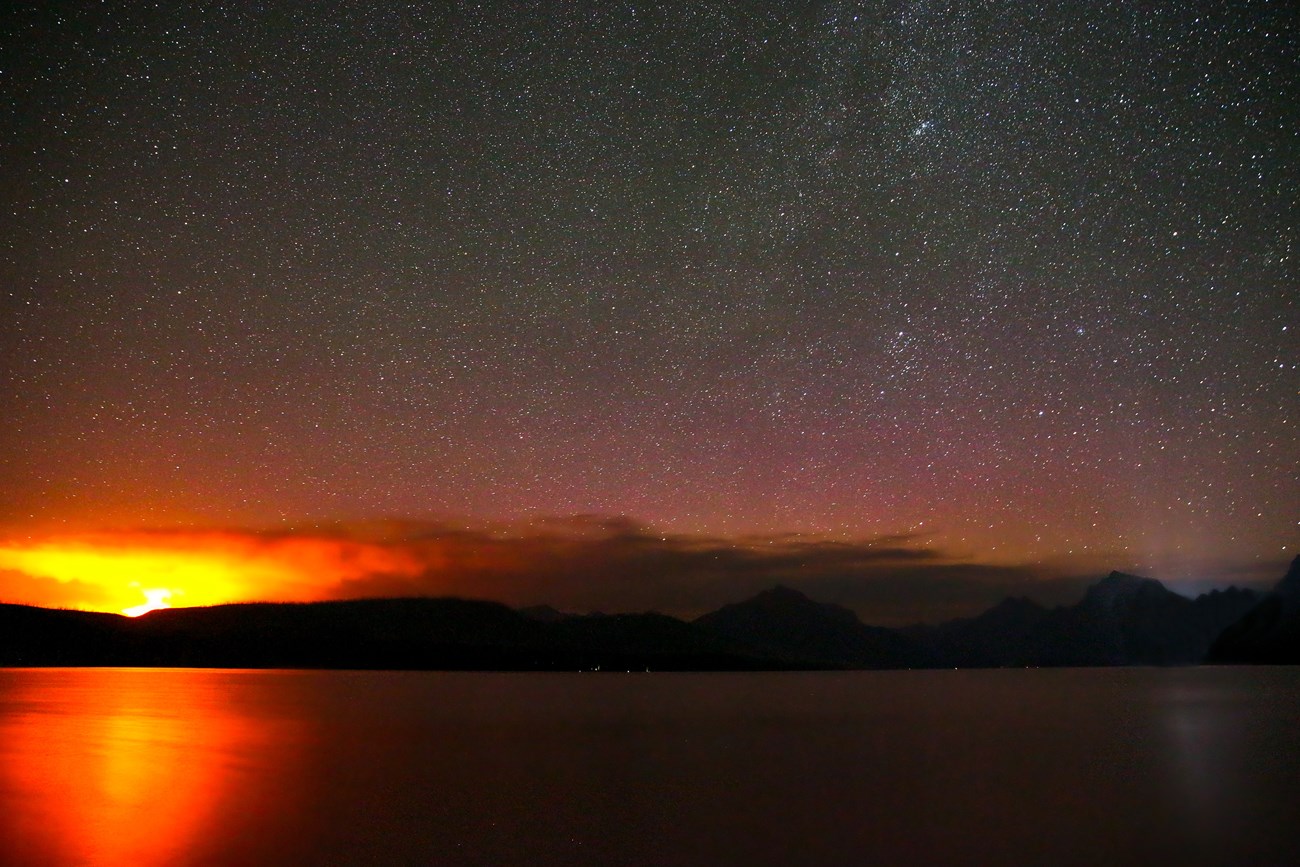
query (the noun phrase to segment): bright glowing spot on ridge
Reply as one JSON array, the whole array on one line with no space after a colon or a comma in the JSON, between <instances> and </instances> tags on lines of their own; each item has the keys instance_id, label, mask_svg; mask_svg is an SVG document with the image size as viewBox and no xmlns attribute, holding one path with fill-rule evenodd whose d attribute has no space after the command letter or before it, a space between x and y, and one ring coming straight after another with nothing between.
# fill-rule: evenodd
<instances>
[{"instance_id":1,"label":"bright glowing spot on ridge","mask_svg":"<svg viewBox=\"0 0 1300 867\"><path fill-rule=\"evenodd\" d=\"M22 540L0 540L0 602L118 612L133 616L177 603L192 607L258 600L295 601L328 598L347 582L373 575L411 577L442 564L438 551L420 552L361 541L327 537L292 536L268 537L236 532L138 532L122 531Z\"/></svg>"},{"instance_id":2,"label":"bright glowing spot on ridge","mask_svg":"<svg viewBox=\"0 0 1300 867\"><path fill-rule=\"evenodd\" d=\"M173 592L167 589L147 589L142 592L146 599L145 603L123 609L122 613L130 617L137 617L150 611L171 608L170 599Z\"/></svg>"},{"instance_id":3,"label":"bright glowing spot on ridge","mask_svg":"<svg viewBox=\"0 0 1300 867\"><path fill-rule=\"evenodd\" d=\"M94 593L93 600L66 599L70 606L122 612L135 616L163 605L173 594L183 592L191 604L210 604L227 601L239 591L244 557L218 546L198 546L181 543L171 547L135 541L89 540L68 542L54 540L32 545L0 548L0 568L16 570L36 577L63 583L74 583ZM142 607L139 602L142 591L148 601Z\"/></svg>"}]
</instances>

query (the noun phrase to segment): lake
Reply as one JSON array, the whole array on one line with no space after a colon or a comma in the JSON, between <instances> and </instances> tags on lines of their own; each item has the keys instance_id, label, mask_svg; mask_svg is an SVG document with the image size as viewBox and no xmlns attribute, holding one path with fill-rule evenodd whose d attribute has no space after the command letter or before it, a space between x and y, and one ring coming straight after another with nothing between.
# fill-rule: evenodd
<instances>
[{"instance_id":1,"label":"lake","mask_svg":"<svg viewBox=\"0 0 1300 867\"><path fill-rule=\"evenodd\" d=\"M977 671L697 674L623 673L525 674L93 669L0 669L0 863L7 865L512 864L950 864L1207 865L1300 863L1300 668L1187 668Z\"/></svg>"}]
</instances>

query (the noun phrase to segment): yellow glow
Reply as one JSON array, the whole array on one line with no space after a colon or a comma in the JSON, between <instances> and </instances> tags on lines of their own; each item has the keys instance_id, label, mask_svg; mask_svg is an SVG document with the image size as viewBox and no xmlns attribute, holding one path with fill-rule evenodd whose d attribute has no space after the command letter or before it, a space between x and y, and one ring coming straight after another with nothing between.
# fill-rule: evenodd
<instances>
[{"instance_id":1,"label":"yellow glow","mask_svg":"<svg viewBox=\"0 0 1300 867\"><path fill-rule=\"evenodd\" d=\"M112 608L132 615L157 607L174 593L183 593L188 604L201 605L230 601L243 583L237 559L214 550L152 550L142 547L96 546L92 543L72 543L50 542L23 549L14 548L0 549L0 567L15 570L36 577L92 585L106 592L111 601L108 605L83 602L75 607ZM145 605L139 605L142 585L158 589L145 592Z\"/></svg>"},{"instance_id":2,"label":"yellow glow","mask_svg":"<svg viewBox=\"0 0 1300 867\"><path fill-rule=\"evenodd\" d=\"M370 574L415 575L427 566L408 552L349 540L314 537L261 538L255 535L223 532L183 533L126 532L96 534L18 542L0 540L0 601L126 613L130 617L173 605L200 606L255 600L300 601L324 598L339 583Z\"/></svg>"},{"instance_id":3,"label":"yellow glow","mask_svg":"<svg viewBox=\"0 0 1300 867\"><path fill-rule=\"evenodd\" d=\"M172 596L172 591L165 589L148 589L142 591L146 599L145 603L123 609L122 613L131 617L137 617L150 611L171 608L170 600Z\"/></svg>"}]
</instances>

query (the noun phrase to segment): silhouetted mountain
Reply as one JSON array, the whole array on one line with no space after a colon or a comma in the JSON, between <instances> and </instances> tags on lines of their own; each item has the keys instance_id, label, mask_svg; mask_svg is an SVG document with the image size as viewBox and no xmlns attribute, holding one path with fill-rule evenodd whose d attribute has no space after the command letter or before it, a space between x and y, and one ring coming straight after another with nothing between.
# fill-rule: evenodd
<instances>
[{"instance_id":1,"label":"silhouetted mountain","mask_svg":"<svg viewBox=\"0 0 1300 867\"><path fill-rule=\"evenodd\" d=\"M1175 594L1153 579L1114 572L1088 589L1078 604L1048 610L1028 600L1007 600L978 617L932 626L910 627L905 633L930 649L944 664L963 667L1166 665L1194 664L1200 661L1220 631L1258 601L1255 593L1234 588L1203 595L1194 600Z\"/></svg>"},{"instance_id":2,"label":"silhouetted mountain","mask_svg":"<svg viewBox=\"0 0 1300 867\"><path fill-rule=\"evenodd\" d=\"M850 668L897 668L926 667L933 664L933 658L912 640L892 630L864 625L852 611L836 605L816 602L790 588L777 586L743 602L732 604L698 618L694 623L718 635L732 640L756 653L778 654L794 661L823 666Z\"/></svg>"},{"instance_id":3,"label":"silhouetted mountain","mask_svg":"<svg viewBox=\"0 0 1300 867\"><path fill-rule=\"evenodd\" d=\"M560 611L549 605L538 605L518 609L519 613L533 620L548 623L552 623L578 616Z\"/></svg>"},{"instance_id":4,"label":"silhouetted mountain","mask_svg":"<svg viewBox=\"0 0 1300 867\"><path fill-rule=\"evenodd\" d=\"M949 667L1021 667L1040 664L1044 656L1044 646L1052 633L1046 624L1053 614L1028 598L1008 598L977 617L951 621L935 626L923 625L906 628L902 632L930 650L933 657Z\"/></svg>"},{"instance_id":5,"label":"silhouetted mountain","mask_svg":"<svg viewBox=\"0 0 1300 867\"><path fill-rule=\"evenodd\" d=\"M123 633L122 627L127 619L119 615L5 604L0 604L0 666L39 665L48 666L131 665L129 635Z\"/></svg>"},{"instance_id":6,"label":"silhouetted mountain","mask_svg":"<svg viewBox=\"0 0 1300 867\"><path fill-rule=\"evenodd\" d=\"M1296 565L1264 603L1250 591L1228 589L1188 600L1150 579L1115 572L1088 589L1078 605L1047 609L1027 599L1008 599L975 618L895 630L865 625L847 608L813 601L797 591L779 586L686 623L661 614L569 615L544 605L517 611L498 603L458 599L377 599L313 603L253 603L156 611L135 619L114 615L0 604L0 665L78 665L506 670L654 669L709 670L812 668L878 668L1192 664L1200 661L1221 632L1215 658L1224 661L1295 661L1300 619L1300 565Z\"/></svg>"},{"instance_id":7,"label":"silhouetted mountain","mask_svg":"<svg viewBox=\"0 0 1300 867\"><path fill-rule=\"evenodd\" d=\"M1157 580L1120 572L1114 570L1108 576L1087 589L1082 603L1095 609L1110 612L1122 613L1143 605L1162 604L1169 602L1171 598L1186 599L1169 591Z\"/></svg>"},{"instance_id":8,"label":"silhouetted mountain","mask_svg":"<svg viewBox=\"0 0 1300 867\"><path fill-rule=\"evenodd\" d=\"M1237 621L1226 628L1214 643L1207 656L1206 662L1229 664L1300 664L1300 556L1293 560L1287 573L1269 594Z\"/></svg>"},{"instance_id":9,"label":"silhouetted mountain","mask_svg":"<svg viewBox=\"0 0 1300 867\"><path fill-rule=\"evenodd\" d=\"M505 670L652 669L712 670L789 668L782 660L738 650L733 644L688 623L658 614L574 617L544 623L497 603L471 600L415 598L312 603L255 603L154 611L136 618L0 604L0 665L108 665L261 668L274 667L313 668Z\"/></svg>"},{"instance_id":10,"label":"silhouetted mountain","mask_svg":"<svg viewBox=\"0 0 1300 867\"><path fill-rule=\"evenodd\" d=\"M528 650L538 645L540 625L499 603L472 600L413 598L290 604L256 603L154 611L128 624L146 638L145 646L159 657L147 664L213 667L440 668L483 668L524 666Z\"/></svg>"}]
</instances>

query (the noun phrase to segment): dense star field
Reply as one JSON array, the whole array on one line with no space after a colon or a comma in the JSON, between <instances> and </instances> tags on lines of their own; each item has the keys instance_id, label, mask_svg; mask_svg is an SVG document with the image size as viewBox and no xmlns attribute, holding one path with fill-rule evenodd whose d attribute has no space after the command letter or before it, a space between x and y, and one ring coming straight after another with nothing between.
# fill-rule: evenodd
<instances>
[{"instance_id":1,"label":"dense star field","mask_svg":"<svg viewBox=\"0 0 1300 867\"><path fill-rule=\"evenodd\" d=\"M577 514L634 517L639 537L862 539L920 557L1046 576L1126 567L1177 582L1275 581L1300 542L1297 201L1300 196L1300 28L1287 3L1201 0L1185 3L440 3L390 9L364 4L29 4L11 13L0 37L0 385L7 397L0 441L1 600L24 573L23 546L91 531L215 527L226 533L396 518L498 523Z\"/></svg>"}]
</instances>

